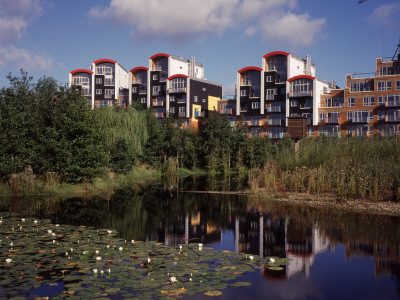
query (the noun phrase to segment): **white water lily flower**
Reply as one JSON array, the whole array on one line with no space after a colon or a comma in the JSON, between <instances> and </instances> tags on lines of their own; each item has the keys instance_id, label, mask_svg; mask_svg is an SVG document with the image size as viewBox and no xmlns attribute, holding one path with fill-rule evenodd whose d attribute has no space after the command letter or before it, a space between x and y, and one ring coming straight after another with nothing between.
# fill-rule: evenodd
<instances>
[{"instance_id":1,"label":"white water lily flower","mask_svg":"<svg viewBox=\"0 0 400 300\"><path fill-rule=\"evenodd\" d=\"M101 261L99 260L103 259L99 256L97 256L96 259L97 261Z\"/></svg>"},{"instance_id":2,"label":"white water lily flower","mask_svg":"<svg viewBox=\"0 0 400 300\"><path fill-rule=\"evenodd\" d=\"M53 242L54 245L56 241L55 240L51 241Z\"/></svg>"},{"instance_id":3,"label":"white water lily flower","mask_svg":"<svg viewBox=\"0 0 400 300\"><path fill-rule=\"evenodd\" d=\"M95 273L96 274L98 270L97 269L93 269L93 273Z\"/></svg>"},{"instance_id":4,"label":"white water lily flower","mask_svg":"<svg viewBox=\"0 0 400 300\"><path fill-rule=\"evenodd\" d=\"M56 236L56 234L54 233L52 233L52 236Z\"/></svg>"},{"instance_id":5,"label":"white water lily flower","mask_svg":"<svg viewBox=\"0 0 400 300\"><path fill-rule=\"evenodd\" d=\"M134 240L131 240L131 243L134 244Z\"/></svg>"},{"instance_id":6,"label":"white water lily flower","mask_svg":"<svg viewBox=\"0 0 400 300\"><path fill-rule=\"evenodd\" d=\"M251 260L255 259L254 258L254 256L250 255L249 258Z\"/></svg>"},{"instance_id":7,"label":"white water lily flower","mask_svg":"<svg viewBox=\"0 0 400 300\"><path fill-rule=\"evenodd\" d=\"M61 225L57 224L54 226L58 227Z\"/></svg>"},{"instance_id":8,"label":"white water lily flower","mask_svg":"<svg viewBox=\"0 0 400 300\"><path fill-rule=\"evenodd\" d=\"M110 245L107 245L107 248L110 248Z\"/></svg>"},{"instance_id":9,"label":"white water lily flower","mask_svg":"<svg viewBox=\"0 0 400 300\"><path fill-rule=\"evenodd\" d=\"M104 271L102 270L100 272L102 276L104 273Z\"/></svg>"},{"instance_id":10,"label":"white water lily flower","mask_svg":"<svg viewBox=\"0 0 400 300\"><path fill-rule=\"evenodd\" d=\"M122 251L123 249L123 247L119 247L119 251Z\"/></svg>"},{"instance_id":11,"label":"white water lily flower","mask_svg":"<svg viewBox=\"0 0 400 300\"><path fill-rule=\"evenodd\" d=\"M87 251L83 251L83 255L89 254L89 251L85 250Z\"/></svg>"},{"instance_id":12,"label":"white water lily flower","mask_svg":"<svg viewBox=\"0 0 400 300\"><path fill-rule=\"evenodd\" d=\"M25 222L25 218L22 218L21 221L24 222Z\"/></svg>"},{"instance_id":13,"label":"white water lily flower","mask_svg":"<svg viewBox=\"0 0 400 300\"><path fill-rule=\"evenodd\" d=\"M2 220L0 220L0 225L2 222Z\"/></svg>"},{"instance_id":14,"label":"white water lily flower","mask_svg":"<svg viewBox=\"0 0 400 300\"><path fill-rule=\"evenodd\" d=\"M110 267L108 270L109 275L111 272Z\"/></svg>"},{"instance_id":15,"label":"white water lily flower","mask_svg":"<svg viewBox=\"0 0 400 300\"><path fill-rule=\"evenodd\" d=\"M68 252L65 252L65 255L68 256Z\"/></svg>"},{"instance_id":16,"label":"white water lily flower","mask_svg":"<svg viewBox=\"0 0 400 300\"><path fill-rule=\"evenodd\" d=\"M73 248L70 249L71 253L73 252Z\"/></svg>"},{"instance_id":17,"label":"white water lily flower","mask_svg":"<svg viewBox=\"0 0 400 300\"><path fill-rule=\"evenodd\" d=\"M13 246L13 242L12 243L11 241L10 246Z\"/></svg>"},{"instance_id":18,"label":"white water lily flower","mask_svg":"<svg viewBox=\"0 0 400 300\"><path fill-rule=\"evenodd\" d=\"M182 245L179 245L180 250L182 250Z\"/></svg>"},{"instance_id":19,"label":"white water lily flower","mask_svg":"<svg viewBox=\"0 0 400 300\"><path fill-rule=\"evenodd\" d=\"M52 232L52 230L48 230L48 233L51 234Z\"/></svg>"},{"instance_id":20,"label":"white water lily flower","mask_svg":"<svg viewBox=\"0 0 400 300\"><path fill-rule=\"evenodd\" d=\"M270 262L273 263L276 261L274 258L270 258Z\"/></svg>"},{"instance_id":21,"label":"white water lily flower","mask_svg":"<svg viewBox=\"0 0 400 300\"><path fill-rule=\"evenodd\" d=\"M151 260L151 258L149 258L147 259L148 263L149 264Z\"/></svg>"},{"instance_id":22,"label":"white water lily flower","mask_svg":"<svg viewBox=\"0 0 400 300\"><path fill-rule=\"evenodd\" d=\"M36 220L34 220L35 225L37 223L39 222Z\"/></svg>"},{"instance_id":23,"label":"white water lily flower","mask_svg":"<svg viewBox=\"0 0 400 300\"><path fill-rule=\"evenodd\" d=\"M192 278L189 278L190 283L192 280Z\"/></svg>"},{"instance_id":24,"label":"white water lily flower","mask_svg":"<svg viewBox=\"0 0 400 300\"><path fill-rule=\"evenodd\" d=\"M175 276L174 276L170 277L171 284L172 283L177 281L177 280Z\"/></svg>"},{"instance_id":25,"label":"white water lily flower","mask_svg":"<svg viewBox=\"0 0 400 300\"><path fill-rule=\"evenodd\" d=\"M113 232L110 230L108 230L107 233L110 234Z\"/></svg>"},{"instance_id":26,"label":"white water lily flower","mask_svg":"<svg viewBox=\"0 0 400 300\"><path fill-rule=\"evenodd\" d=\"M5 258L6 263L11 263L12 261L12 259L11 258L7 258L6 260Z\"/></svg>"},{"instance_id":27,"label":"white water lily flower","mask_svg":"<svg viewBox=\"0 0 400 300\"><path fill-rule=\"evenodd\" d=\"M98 254L99 252L99 250L96 250L95 253Z\"/></svg>"}]
</instances>

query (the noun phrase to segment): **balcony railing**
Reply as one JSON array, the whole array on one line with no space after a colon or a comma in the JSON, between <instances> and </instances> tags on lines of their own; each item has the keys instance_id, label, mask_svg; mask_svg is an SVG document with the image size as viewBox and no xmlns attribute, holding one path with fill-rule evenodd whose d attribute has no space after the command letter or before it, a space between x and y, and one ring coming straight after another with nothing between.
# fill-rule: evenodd
<instances>
[{"instance_id":1,"label":"balcony railing","mask_svg":"<svg viewBox=\"0 0 400 300\"><path fill-rule=\"evenodd\" d=\"M386 107L399 107L400 105L400 100L387 100L386 103Z\"/></svg>"},{"instance_id":2,"label":"balcony railing","mask_svg":"<svg viewBox=\"0 0 400 300\"><path fill-rule=\"evenodd\" d=\"M281 106L268 106L267 108L267 112L281 112L282 110Z\"/></svg>"},{"instance_id":3,"label":"balcony railing","mask_svg":"<svg viewBox=\"0 0 400 300\"><path fill-rule=\"evenodd\" d=\"M152 104L154 106L164 106L164 101L153 101Z\"/></svg>"},{"instance_id":4,"label":"balcony railing","mask_svg":"<svg viewBox=\"0 0 400 300\"><path fill-rule=\"evenodd\" d=\"M400 115L386 115L385 119L387 123L388 122L400 122Z\"/></svg>"},{"instance_id":5,"label":"balcony railing","mask_svg":"<svg viewBox=\"0 0 400 300\"><path fill-rule=\"evenodd\" d=\"M323 132L322 135L326 137L340 137L340 132Z\"/></svg>"},{"instance_id":6,"label":"balcony railing","mask_svg":"<svg viewBox=\"0 0 400 300\"><path fill-rule=\"evenodd\" d=\"M115 81L113 80L104 80L104 86L111 86L115 85Z\"/></svg>"},{"instance_id":7,"label":"balcony railing","mask_svg":"<svg viewBox=\"0 0 400 300\"><path fill-rule=\"evenodd\" d=\"M267 125L282 125L282 120L280 119L268 119L267 121Z\"/></svg>"},{"instance_id":8,"label":"balcony railing","mask_svg":"<svg viewBox=\"0 0 400 300\"><path fill-rule=\"evenodd\" d=\"M201 112L196 111L194 114L195 117L199 117L204 118L205 116L205 111Z\"/></svg>"},{"instance_id":9,"label":"balcony railing","mask_svg":"<svg viewBox=\"0 0 400 300\"><path fill-rule=\"evenodd\" d=\"M158 112L154 113L154 116L158 118L164 118L165 117L165 113L163 112L159 112L157 113Z\"/></svg>"},{"instance_id":10,"label":"balcony railing","mask_svg":"<svg viewBox=\"0 0 400 300\"><path fill-rule=\"evenodd\" d=\"M311 90L307 91L293 91L289 92L289 97L300 97L313 96L313 91Z\"/></svg>"},{"instance_id":11,"label":"balcony railing","mask_svg":"<svg viewBox=\"0 0 400 300\"><path fill-rule=\"evenodd\" d=\"M233 109L220 109L220 114L233 114Z\"/></svg>"},{"instance_id":12,"label":"balcony railing","mask_svg":"<svg viewBox=\"0 0 400 300\"><path fill-rule=\"evenodd\" d=\"M283 133L274 133L268 132L267 135L268 138L273 139L281 139L285 136L284 135Z\"/></svg>"},{"instance_id":13,"label":"balcony railing","mask_svg":"<svg viewBox=\"0 0 400 300\"><path fill-rule=\"evenodd\" d=\"M113 94L105 94L104 97L106 99L112 99L113 98Z\"/></svg>"},{"instance_id":14,"label":"balcony railing","mask_svg":"<svg viewBox=\"0 0 400 300\"><path fill-rule=\"evenodd\" d=\"M390 130L381 130L380 133L381 136L397 136L399 134L398 131Z\"/></svg>"},{"instance_id":15,"label":"balcony railing","mask_svg":"<svg viewBox=\"0 0 400 300\"><path fill-rule=\"evenodd\" d=\"M341 118L339 117L326 117L328 118L324 118L323 122L326 124L340 124L341 122Z\"/></svg>"},{"instance_id":16,"label":"balcony railing","mask_svg":"<svg viewBox=\"0 0 400 300\"><path fill-rule=\"evenodd\" d=\"M184 99L180 98L182 99L177 99L177 103L183 104L181 103L186 103L186 99Z\"/></svg>"},{"instance_id":17,"label":"balcony railing","mask_svg":"<svg viewBox=\"0 0 400 300\"><path fill-rule=\"evenodd\" d=\"M169 93L186 93L187 90L186 87L184 88L171 88L169 89Z\"/></svg>"},{"instance_id":18,"label":"balcony railing","mask_svg":"<svg viewBox=\"0 0 400 300\"><path fill-rule=\"evenodd\" d=\"M154 91L153 89L152 94L154 96L159 96L160 95L160 91Z\"/></svg>"},{"instance_id":19,"label":"balcony railing","mask_svg":"<svg viewBox=\"0 0 400 300\"><path fill-rule=\"evenodd\" d=\"M370 120L371 119L367 116L353 116L351 119L352 122L355 123L368 123Z\"/></svg>"},{"instance_id":20,"label":"balcony railing","mask_svg":"<svg viewBox=\"0 0 400 300\"><path fill-rule=\"evenodd\" d=\"M274 100L275 99L275 95L273 94L267 94L265 98L267 100Z\"/></svg>"},{"instance_id":21,"label":"balcony railing","mask_svg":"<svg viewBox=\"0 0 400 300\"><path fill-rule=\"evenodd\" d=\"M182 117L186 117L186 112L179 112L179 115L177 116Z\"/></svg>"},{"instance_id":22,"label":"balcony railing","mask_svg":"<svg viewBox=\"0 0 400 300\"><path fill-rule=\"evenodd\" d=\"M147 94L147 90L145 89L140 89L139 92L139 94Z\"/></svg>"}]
</instances>

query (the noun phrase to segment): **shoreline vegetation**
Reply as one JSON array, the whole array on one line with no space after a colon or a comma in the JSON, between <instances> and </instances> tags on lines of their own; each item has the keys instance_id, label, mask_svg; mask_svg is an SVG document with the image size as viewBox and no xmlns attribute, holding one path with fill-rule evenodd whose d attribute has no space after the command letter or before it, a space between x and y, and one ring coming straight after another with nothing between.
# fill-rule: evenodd
<instances>
[{"instance_id":1,"label":"shoreline vegetation","mask_svg":"<svg viewBox=\"0 0 400 300\"><path fill-rule=\"evenodd\" d=\"M248 129L241 120L235 128L231 128L226 115L210 114L200 132L184 126L177 120L169 118L160 123L150 109L144 111L138 107L117 108L103 107L92 110L79 91L59 86L53 78L43 77L36 84L22 69L20 77L7 76L10 82L10 87L0 89L0 196L60 194L92 194L111 193L116 189L163 180L170 186L174 184L174 178L199 175L226 178L233 174L239 178L247 180L247 194L268 198L272 195L293 201L297 194L305 203L314 202L322 206L320 199L327 196L335 206L344 206L357 199L367 207L373 202L378 211L383 203L395 205L394 211L398 210L397 205L400 201L400 137L374 137L306 138L301 140L297 152L293 140L286 138L274 143L265 138L248 137Z\"/></svg>"}]
</instances>

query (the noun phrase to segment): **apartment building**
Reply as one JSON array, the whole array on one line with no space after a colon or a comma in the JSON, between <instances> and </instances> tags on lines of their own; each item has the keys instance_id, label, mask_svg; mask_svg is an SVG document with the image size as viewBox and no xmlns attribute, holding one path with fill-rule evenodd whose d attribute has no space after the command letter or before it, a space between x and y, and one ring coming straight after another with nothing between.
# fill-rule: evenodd
<instances>
[{"instance_id":1,"label":"apartment building","mask_svg":"<svg viewBox=\"0 0 400 300\"><path fill-rule=\"evenodd\" d=\"M128 105L129 94L128 83L128 72L116 61L109 59L100 59L92 62L91 70L80 69L69 72L69 86L73 85L82 90L83 95L88 96L88 101L92 108L103 106L116 106L120 107Z\"/></svg>"},{"instance_id":2,"label":"apartment building","mask_svg":"<svg viewBox=\"0 0 400 300\"><path fill-rule=\"evenodd\" d=\"M240 120L249 127L250 136L265 136L272 139L279 139L284 137L286 133L287 123L287 117L294 115L300 115L307 118L307 131L313 134L318 123L318 107L321 91L325 90L329 90L329 83L315 77L316 70L310 56L304 59L290 53L281 51L275 51L267 54L262 57L262 68L252 66L240 69L237 73L236 94L236 102L229 100L220 103L219 111L225 111L224 109L227 105L236 107L236 118L230 117L231 124L235 124Z\"/></svg>"},{"instance_id":3,"label":"apartment building","mask_svg":"<svg viewBox=\"0 0 400 300\"><path fill-rule=\"evenodd\" d=\"M319 135L332 136L336 137L345 136L369 136L373 135L390 136L398 135L400 123L400 57L395 58L395 57L385 59L379 58L376 59L376 69L374 73L370 73L346 75L346 87L342 89L334 89L327 93L321 95L319 114Z\"/></svg>"},{"instance_id":4,"label":"apartment building","mask_svg":"<svg viewBox=\"0 0 400 300\"><path fill-rule=\"evenodd\" d=\"M180 57L163 53L159 53L150 57L149 62L149 67L139 67L133 68L130 72L130 82L129 103L140 102L143 107L152 108L156 117L162 119L170 116L179 120L183 126L193 126L197 128L205 121L210 111L217 111L218 102L222 97L222 85L209 81L204 78L204 66L196 61L194 57L187 59Z\"/></svg>"}]
</instances>

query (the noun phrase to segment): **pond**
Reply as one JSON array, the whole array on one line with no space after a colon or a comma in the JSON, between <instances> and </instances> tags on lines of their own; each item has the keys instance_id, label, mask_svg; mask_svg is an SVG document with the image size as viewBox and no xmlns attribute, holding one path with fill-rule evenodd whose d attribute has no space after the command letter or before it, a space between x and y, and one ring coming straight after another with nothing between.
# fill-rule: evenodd
<instances>
[{"instance_id":1,"label":"pond","mask_svg":"<svg viewBox=\"0 0 400 300\"><path fill-rule=\"evenodd\" d=\"M370 215L324 209L319 210L249 197L244 195L179 192L177 188L169 189L161 184L118 191L105 197L56 199L35 197L27 199L0 199L0 209L2 214L0 273L15 272L15 278L0 278L0 298L23 297L33 299L37 297L79 297L86 298L90 295L111 299L138 297L148 298L181 297L191 299L202 299L208 295L223 299L400 299L400 218ZM25 244L11 236L19 230L25 233L19 235L28 240ZM43 248L27 251L28 243L36 243L34 237ZM50 247L54 257L44 259L51 251L45 252L45 247ZM28 268L24 264L24 259L37 267ZM100 290L93 286L93 278L99 282ZM21 279L32 273L32 282ZM30 251L35 258L22 257ZM195 189L200 190L206 186L200 183ZM147 291L141 295L140 288ZM62 261L64 268L57 266ZM95 267L99 272L93 275ZM6 258L13 260L7 264Z\"/></svg>"}]
</instances>

